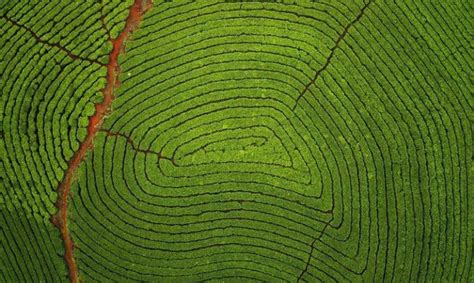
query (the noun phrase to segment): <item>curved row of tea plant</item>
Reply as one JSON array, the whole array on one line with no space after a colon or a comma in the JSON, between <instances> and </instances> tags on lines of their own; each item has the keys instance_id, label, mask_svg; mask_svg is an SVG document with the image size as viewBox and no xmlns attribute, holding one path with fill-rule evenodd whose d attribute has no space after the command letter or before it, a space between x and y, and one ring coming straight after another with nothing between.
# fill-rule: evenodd
<instances>
[{"instance_id":1,"label":"curved row of tea plant","mask_svg":"<svg viewBox=\"0 0 474 283\"><path fill-rule=\"evenodd\" d=\"M80 170L70 209L72 235L78 246L75 258L85 281L144 280L197 281L201 280L316 281L467 281L472 277L473 226L471 178L472 174L472 57L469 53L472 25L469 17L472 7L467 1L428 3L368 1L256 3L234 3L218 1L156 2L127 46L127 53L121 56L121 86L117 91L112 111L95 141L95 146Z\"/></svg>"},{"instance_id":2,"label":"curved row of tea plant","mask_svg":"<svg viewBox=\"0 0 474 283\"><path fill-rule=\"evenodd\" d=\"M67 274L62 256L63 248L59 234L50 221L50 216L55 213L56 191L72 156L86 135L89 116L94 113L94 104L101 100L100 90L104 87L105 64L111 47L107 37L116 35L122 27L131 1L109 1L105 4L89 1L85 2L61 1L1 1L0 6L0 74L1 78L0 87L2 94L0 123L1 129L0 149L1 155L0 172L0 282L46 282L65 281Z\"/></svg>"}]
</instances>

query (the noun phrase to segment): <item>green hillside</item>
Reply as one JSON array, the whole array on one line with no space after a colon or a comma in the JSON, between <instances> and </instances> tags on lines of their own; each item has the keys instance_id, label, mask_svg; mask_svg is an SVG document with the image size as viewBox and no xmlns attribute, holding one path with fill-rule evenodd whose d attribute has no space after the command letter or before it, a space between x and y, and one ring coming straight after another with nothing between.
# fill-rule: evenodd
<instances>
[{"instance_id":1,"label":"green hillside","mask_svg":"<svg viewBox=\"0 0 474 283\"><path fill-rule=\"evenodd\" d=\"M98 1L0 1L0 87L2 94L0 113L0 282L254 282L474 282L473 98L473 2L468 0L440 1L324 0L318 1L184 1L106 0Z\"/></svg>"}]
</instances>

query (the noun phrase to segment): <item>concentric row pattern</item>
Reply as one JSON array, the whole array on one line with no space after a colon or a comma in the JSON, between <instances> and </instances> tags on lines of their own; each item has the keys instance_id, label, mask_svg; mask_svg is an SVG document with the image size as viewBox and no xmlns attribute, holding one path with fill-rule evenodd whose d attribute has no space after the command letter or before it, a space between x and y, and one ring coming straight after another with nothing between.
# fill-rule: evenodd
<instances>
[{"instance_id":1,"label":"concentric row pattern","mask_svg":"<svg viewBox=\"0 0 474 283\"><path fill-rule=\"evenodd\" d=\"M82 276L86 281L159 280L178 282L204 280L318 281L409 282L440 281L455 282L472 280L473 243L472 138L473 115L471 42L472 38L471 5L470 1L375 1L285 1L278 3L195 1L155 2L121 58L122 83L116 94L112 112L95 141L95 147L79 171L70 209L72 235L78 247L75 253Z\"/></svg>"},{"instance_id":2,"label":"concentric row pattern","mask_svg":"<svg viewBox=\"0 0 474 283\"><path fill-rule=\"evenodd\" d=\"M45 282L64 281L67 275L62 257L63 249L59 234L50 222L50 216L55 213L56 191L71 158L86 135L89 116L94 113L94 104L101 100L100 90L104 87L105 64L111 48L107 34L115 35L123 26L131 1L107 1L106 5L93 1L0 1L0 68L2 101L0 105L0 150L1 154L0 173L0 282Z\"/></svg>"}]
</instances>

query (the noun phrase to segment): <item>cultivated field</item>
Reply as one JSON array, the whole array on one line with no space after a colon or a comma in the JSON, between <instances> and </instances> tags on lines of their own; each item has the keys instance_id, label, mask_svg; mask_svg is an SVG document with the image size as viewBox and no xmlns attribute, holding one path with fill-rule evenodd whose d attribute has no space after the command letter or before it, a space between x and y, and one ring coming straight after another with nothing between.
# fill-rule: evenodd
<instances>
[{"instance_id":1,"label":"cultivated field","mask_svg":"<svg viewBox=\"0 0 474 283\"><path fill-rule=\"evenodd\" d=\"M473 257L474 222L473 151L473 2L468 0L440 1L325 0L321 1L182 1L108 0L98 1L0 1L0 87L2 94L0 109L0 282L133 282L142 281L165 282L299 282L474 282Z\"/></svg>"}]
</instances>

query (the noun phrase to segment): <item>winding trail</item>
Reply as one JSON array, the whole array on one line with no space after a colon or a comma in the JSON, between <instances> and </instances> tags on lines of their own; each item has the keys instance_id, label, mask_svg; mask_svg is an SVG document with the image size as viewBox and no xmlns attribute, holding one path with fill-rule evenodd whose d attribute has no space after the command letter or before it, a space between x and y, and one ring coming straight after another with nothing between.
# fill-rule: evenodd
<instances>
[{"instance_id":1,"label":"winding trail","mask_svg":"<svg viewBox=\"0 0 474 283\"><path fill-rule=\"evenodd\" d=\"M95 105L95 112L89 119L87 136L73 156L69 163L63 179L58 188L58 198L56 204L58 211L51 219L54 225L59 229L64 245L65 252L64 256L68 269L70 282L79 282L77 265L73 256L74 243L71 237L68 226L67 219L68 199L71 185L75 173L85 156L87 152L92 146L93 140L99 130L101 124L111 105L114 98L114 91L120 84L118 77L120 70L118 63L118 57L124 50L124 43L139 25L144 14L152 5L150 0L135 0L129 11L124 28L115 39L110 38L113 47L109 57L108 64L104 65L107 69L106 81L106 85L103 91L103 101Z\"/></svg>"}]
</instances>

